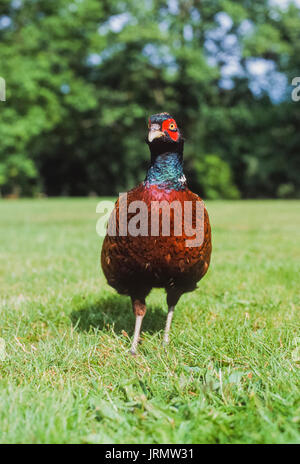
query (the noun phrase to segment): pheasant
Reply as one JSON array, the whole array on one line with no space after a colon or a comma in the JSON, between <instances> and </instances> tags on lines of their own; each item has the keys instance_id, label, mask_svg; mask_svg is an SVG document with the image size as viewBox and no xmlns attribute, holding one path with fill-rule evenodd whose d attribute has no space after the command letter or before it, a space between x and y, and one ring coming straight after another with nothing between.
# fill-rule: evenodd
<instances>
[{"instance_id":1,"label":"pheasant","mask_svg":"<svg viewBox=\"0 0 300 464\"><path fill-rule=\"evenodd\" d=\"M163 341L166 346L169 341L169 334L175 306L183 293L193 291L196 287L197 283L207 272L210 263L211 249L211 231L208 214L200 197L189 190L183 170L183 150L184 140L174 118L168 113L158 113L149 118L147 143L150 149L151 161L144 181L118 199L109 221L109 228L114 224L115 229L114 233L107 233L102 246L101 259L102 269L109 284L120 293L131 297L133 311L136 317L134 334L130 352L136 355L143 318L146 312L146 298L152 288L162 288L166 289L168 310ZM193 243L192 237L196 237L199 227L202 227L202 239ZM201 223L197 222L198 207L203 205L202 216ZM187 204L191 205L190 216L185 216L184 211ZM184 222L189 217L190 227L187 233ZM126 200L126 215L122 212L124 196ZM138 221L133 214L136 210L140 211ZM182 219L184 227L176 228ZM135 226L130 234L130 227L132 221ZM164 206L170 206L169 211L164 210ZM169 218L169 230L166 224ZM193 244L187 247L187 243Z\"/></svg>"}]
</instances>

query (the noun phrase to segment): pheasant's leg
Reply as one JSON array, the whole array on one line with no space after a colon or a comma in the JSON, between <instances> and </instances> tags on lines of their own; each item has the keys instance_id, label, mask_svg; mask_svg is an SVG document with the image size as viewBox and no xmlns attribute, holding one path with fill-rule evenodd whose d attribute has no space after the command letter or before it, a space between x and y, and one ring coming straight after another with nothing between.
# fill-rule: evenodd
<instances>
[{"instance_id":1,"label":"pheasant's leg","mask_svg":"<svg viewBox=\"0 0 300 464\"><path fill-rule=\"evenodd\" d=\"M177 288L172 287L165 290L167 290L167 296L168 312L166 324L164 334L163 342L166 346L169 342L169 334L172 320L174 312L175 307L179 299L182 294L182 291Z\"/></svg>"},{"instance_id":2,"label":"pheasant's leg","mask_svg":"<svg viewBox=\"0 0 300 464\"><path fill-rule=\"evenodd\" d=\"M175 307L176 306L170 306L168 310L168 312L166 324L164 334L164 338L163 340L166 345L169 343L169 334L172 320Z\"/></svg>"},{"instance_id":3,"label":"pheasant's leg","mask_svg":"<svg viewBox=\"0 0 300 464\"><path fill-rule=\"evenodd\" d=\"M140 336L140 332L142 324L143 318L145 316L137 315L136 318L135 326L134 335L131 347L131 351L130 349L132 355L136 355L137 346L139 341Z\"/></svg>"},{"instance_id":4,"label":"pheasant's leg","mask_svg":"<svg viewBox=\"0 0 300 464\"><path fill-rule=\"evenodd\" d=\"M146 306L144 297L143 299L132 298L132 300L133 310L136 317L135 327L133 339L130 351L132 355L136 355L137 347L140 337L140 333L143 319L146 312Z\"/></svg>"}]
</instances>

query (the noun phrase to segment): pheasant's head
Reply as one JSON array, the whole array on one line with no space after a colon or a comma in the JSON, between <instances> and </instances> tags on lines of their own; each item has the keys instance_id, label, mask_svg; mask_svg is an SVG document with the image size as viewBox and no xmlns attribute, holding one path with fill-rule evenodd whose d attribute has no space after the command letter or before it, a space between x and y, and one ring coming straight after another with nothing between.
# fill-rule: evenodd
<instances>
[{"instance_id":1,"label":"pheasant's head","mask_svg":"<svg viewBox=\"0 0 300 464\"><path fill-rule=\"evenodd\" d=\"M150 116L148 126L149 131L146 141L150 147L151 153L157 153L155 154L170 152L170 151L177 152L181 152L183 145L183 139L179 130L176 122L169 113L159 113L154 115Z\"/></svg>"}]
</instances>

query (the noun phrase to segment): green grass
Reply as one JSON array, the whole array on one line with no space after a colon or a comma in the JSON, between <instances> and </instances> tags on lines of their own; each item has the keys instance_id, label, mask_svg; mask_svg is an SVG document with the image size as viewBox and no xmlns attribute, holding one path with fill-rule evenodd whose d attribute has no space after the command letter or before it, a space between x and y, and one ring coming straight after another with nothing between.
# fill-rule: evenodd
<instances>
[{"instance_id":1,"label":"green grass","mask_svg":"<svg viewBox=\"0 0 300 464\"><path fill-rule=\"evenodd\" d=\"M135 321L127 298L119 296L107 285L99 265L101 240L96 233L96 199L51 199L41 200L0 201L0 286L1 290L0 363L0 443L300 443L299 378L300 349L299 316L299 259L300 201L207 202L213 233L213 254L210 270L195 292L183 296L176 308L169 349L165 353L161 342L167 307L163 290L154 290L148 299L148 312L144 320L143 340L136 358L131 357L128 352ZM6 345L6 357L3 348L3 339Z\"/></svg>"}]
</instances>

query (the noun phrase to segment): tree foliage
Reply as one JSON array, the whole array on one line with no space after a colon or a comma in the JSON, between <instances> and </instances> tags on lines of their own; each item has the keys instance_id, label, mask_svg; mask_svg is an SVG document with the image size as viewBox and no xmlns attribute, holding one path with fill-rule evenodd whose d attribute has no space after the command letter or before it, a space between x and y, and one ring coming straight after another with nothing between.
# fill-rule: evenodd
<instances>
[{"instance_id":1,"label":"tree foliage","mask_svg":"<svg viewBox=\"0 0 300 464\"><path fill-rule=\"evenodd\" d=\"M6 81L6 102L0 102L0 186L3 194L17 192L26 195L41 191L49 195L84 195L94 192L101 195L115 194L131 187L144 177L149 155L144 140L148 115L160 111L170 111L182 128L186 139L186 170L195 189L207 197L245 197L300 196L298 147L299 143L300 103L291 101L289 83L300 71L300 10L292 2L284 9L269 1L193 0L130 0L126 2L115 0L2 0L0 8L0 74ZM259 83L250 68L257 63L265 66L264 81Z\"/></svg>"}]
</instances>

